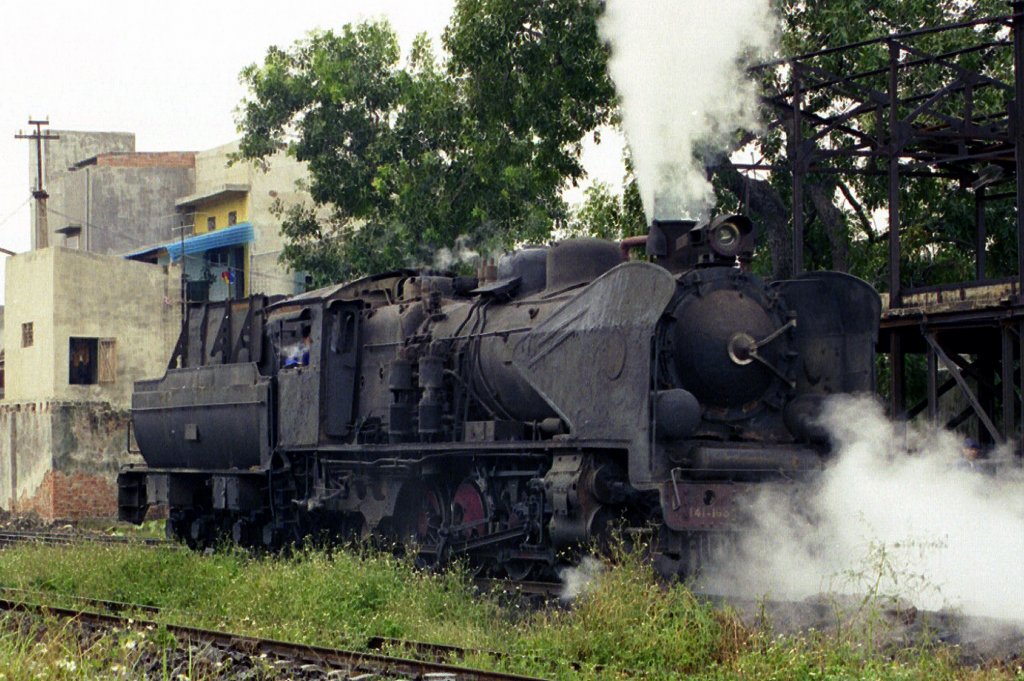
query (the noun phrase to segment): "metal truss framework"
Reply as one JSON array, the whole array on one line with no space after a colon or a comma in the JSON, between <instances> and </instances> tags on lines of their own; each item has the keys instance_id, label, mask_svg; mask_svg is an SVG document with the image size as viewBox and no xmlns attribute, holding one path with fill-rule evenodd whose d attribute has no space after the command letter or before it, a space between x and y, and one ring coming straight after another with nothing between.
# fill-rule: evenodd
<instances>
[{"instance_id":1,"label":"metal truss framework","mask_svg":"<svg viewBox=\"0 0 1024 681\"><path fill-rule=\"evenodd\" d=\"M879 350L890 358L890 407L895 418L910 418L927 410L928 417L939 419L939 397L957 387L969 405L944 424L953 427L969 422L984 442L1014 441L1018 455L1024 450L1020 424L1024 424L1020 370L1024 349L1024 217L1017 211L1017 272L1010 280L986 280L986 202L1009 199L1024 207L1024 0L1014 0L1010 16L988 17L855 43L754 67L753 72L767 80L782 73L785 87L764 96L764 103L776 113L770 127L784 130L788 164L784 169L792 174L793 270L804 271L804 188L809 174L873 175L887 178L889 308L883 315ZM974 281L923 288L905 287L901 280L901 235L900 192L903 181L910 177L950 178L975 194ZM907 354L923 354L927 384L925 400L908 409L906 402ZM878 65L855 73L838 72L855 57ZM1012 83L999 79L993 64L1013 65ZM780 170L767 164L736 164L740 170ZM989 296L970 295L974 289L987 289ZM950 378L939 385L939 366Z\"/></svg>"}]
</instances>

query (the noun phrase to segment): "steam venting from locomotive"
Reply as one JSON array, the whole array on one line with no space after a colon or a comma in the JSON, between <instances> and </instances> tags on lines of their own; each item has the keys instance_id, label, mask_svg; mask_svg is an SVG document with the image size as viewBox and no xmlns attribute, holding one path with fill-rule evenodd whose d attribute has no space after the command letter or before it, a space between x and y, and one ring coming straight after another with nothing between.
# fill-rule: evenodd
<instances>
[{"instance_id":1,"label":"steam venting from locomotive","mask_svg":"<svg viewBox=\"0 0 1024 681\"><path fill-rule=\"evenodd\" d=\"M611 44L610 72L622 101L623 125L633 158L648 221L658 218L703 217L714 202L714 194L705 172L705 158L727 150L735 129L759 129L757 91L742 67L754 56L772 52L775 21L768 0L608 0L600 25L601 36Z\"/></svg>"},{"instance_id":2,"label":"steam venting from locomotive","mask_svg":"<svg viewBox=\"0 0 1024 681\"><path fill-rule=\"evenodd\" d=\"M871 398L831 397L821 420L839 449L836 459L813 488L797 496L785 490L764 488L749 508L758 530L745 535L741 553L707 572L707 591L777 598L802 598L822 593L879 595L887 608L892 598L931 610L951 606L973 615L1022 619L1024 596L1018 587L1024 580L1024 499L1021 474L990 476L962 461L962 436L936 428L907 426L907 431L886 419L881 406ZM999 450L990 456L999 460Z\"/></svg>"}]
</instances>

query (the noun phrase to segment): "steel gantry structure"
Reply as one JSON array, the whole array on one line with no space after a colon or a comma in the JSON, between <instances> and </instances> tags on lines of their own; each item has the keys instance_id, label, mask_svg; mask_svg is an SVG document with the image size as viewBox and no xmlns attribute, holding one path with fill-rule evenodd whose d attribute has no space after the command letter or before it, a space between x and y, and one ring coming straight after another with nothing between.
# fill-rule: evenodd
<instances>
[{"instance_id":1,"label":"steel gantry structure","mask_svg":"<svg viewBox=\"0 0 1024 681\"><path fill-rule=\"evenodd\" d=\"M878 351L888 358L890 412L898 419L924 414L951 427L964 426L986 443L1012 442L1019 456L1022 450L1021 358L1024 352L1024 215L1015 210L1016 270L1000 278L988 278L986 254L992 237L986 226L986 207L1001 201L1024 207L1024 3L1016 0L1008 16L988 17L877 38L754 67L753 71L765 81L781 83L764 95L764 102L774 115L769 127L782 130L788 163L782 168L792 176L792 256L795 273L805 270L805 184L813 174L874 175L887 194L888 250L888 298L883 315ZM974 197L973 279L925 286L904 280L901 238L907 227L901 220L900 194L909 178L945 178ZM908 404L908 374L924 372L924 398ZM964 394L955 410L940 406L944 395L955 390ZM735 164L739 170L779 170L778 165ZM851 63L872 65L850 72Z\"/></svg>"}]
</instances>

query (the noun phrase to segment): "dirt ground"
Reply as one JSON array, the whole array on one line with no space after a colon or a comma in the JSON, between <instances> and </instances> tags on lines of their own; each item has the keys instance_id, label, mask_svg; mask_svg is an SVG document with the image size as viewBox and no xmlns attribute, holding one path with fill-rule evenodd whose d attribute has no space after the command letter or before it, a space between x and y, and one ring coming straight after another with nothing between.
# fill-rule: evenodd
<instances>
[{"instance_id":1,"label":"dirt ground","mask_svg":"<svg viewBox=\"0 0 1024 681\"><path fill-rule=\"evenodd\" d=\"M827 633L851 633L858 636L869 636L881 649L896 649L930 641L959 647L962 664L969 666L1013 662L1024 657L1024 620L1014 621L966 615L952 611L924 611L905 604L872 605L856 598L814 597L801 602L761 601L746 601L715 597L713 601L731 604L749 627L767 628L774 634L799 634L814 630Z\"/></svg>"}]
</instances>

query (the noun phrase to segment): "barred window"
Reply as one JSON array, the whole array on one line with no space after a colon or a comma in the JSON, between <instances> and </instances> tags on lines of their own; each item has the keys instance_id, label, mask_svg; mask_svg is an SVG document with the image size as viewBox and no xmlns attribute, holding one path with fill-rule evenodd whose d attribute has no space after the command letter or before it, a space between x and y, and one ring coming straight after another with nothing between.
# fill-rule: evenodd
<instances>
[{"instance_id":1,"label":"barred window","mask_svg":"<svg viewBox=\"0 0 1024 681\"><path fill-rule=\"evenodd\" d=\"M34 335L33 322L22 323L22 347L29 347L33 345L34 341Z\"/></svg>"}]
</instances>

